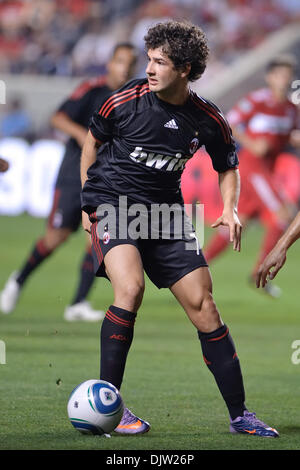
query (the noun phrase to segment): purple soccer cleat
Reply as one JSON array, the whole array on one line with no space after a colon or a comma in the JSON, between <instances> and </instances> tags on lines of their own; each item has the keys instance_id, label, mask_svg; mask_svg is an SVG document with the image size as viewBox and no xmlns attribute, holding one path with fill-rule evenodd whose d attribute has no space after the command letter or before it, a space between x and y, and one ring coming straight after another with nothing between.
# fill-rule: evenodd
<instances>
[{"instance_id":1,"label":"purple soccer cleat","mask_svg":"<svg viewBox=\"0 0 300 470\"><path fill-rule=\"evenodd\" d=\"M125 408L123 415L123 416L120 423L114 431L121 434L142 434L148 432L150 429L150 424L142 419L137 417L127 408Z\"/></svg>"},{"instance_id":2,"label":"purple soccer cleat","mask_svg":"<svg viewBox=\"0 0 300 470\"><path fill-rule=\"evenodd\" d=\"M262 437L273 437L271 438L279 437L279 433L274 429L270 427L266 424L257 418L255 413L252 413L246 410L243 416L238 417L230 423L230 433L239 433L259 436Z\"/></svg>"}]
</instances>

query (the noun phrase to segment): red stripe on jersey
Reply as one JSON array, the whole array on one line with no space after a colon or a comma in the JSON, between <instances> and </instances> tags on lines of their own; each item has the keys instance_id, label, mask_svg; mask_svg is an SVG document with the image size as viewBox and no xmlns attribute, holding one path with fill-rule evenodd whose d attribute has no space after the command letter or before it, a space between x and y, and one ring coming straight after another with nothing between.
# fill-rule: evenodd
<instances>
[{"instance_id":1,"label":"red stripe on jersey","mask_svg":"<svg viewBox=\"0 0 300 470\"><path fill-rule=\"evenodd\" d=\"M132 90L125 93L123 91L122 96L117 96L112 100L110 100L110 103L106 103L105 108L102 107L99 113L103 115L105 118L110 114L111 110L118 106L118 105L137 97L138 95L141 96L144 94L144 91L150 92L148 84L146 84L142 86L139 85ZM130 98L125 100L124 99L124 98Z\"/></svg>"},{"instance_id":2,"label":"red stripe on jersey","mask_svg":"<svg viewBox=\"0 0 300 470\"><path fill-rule=\"evenodd\" d=\"M201 109L205 110L210 116L218 122L221 128L225 143L230 144L232 140L228 124L221 114L220 114L212 107L200 100L198 96L193 95L192 98L193 102Z\"/></svg>"},{"instance_id":3,"label":"red stripe on jersey","mask_svg":"<svg viewBox=\"0 0 300 470\"><path fill-rule=\"evenodd\" d=\"M97 235L96 231L97 223L93 223L91 229L91 233L93 245L99 264L101 264L103 260L103 256L100 245Z\"/></svg>"},{"instance_id":4,"label":"red stripe on jersey","mask_svg":"<svg viewBox=\"0 0 300 470\"><path fill-rule=\"evenodd\" d=\"M119 102L113 102L109 109L106 112L104 116L106 118L108 117L112 110L122 104L138 97L140 97L147 93L151 93L150 89L146 88L147 89L139 90L135 91L130 97Z\"/></svg>"},{"instance_id":5,"label":"red stripe on jersey","mask_svg":"<svg viewBox=\"0 0 300 470\"><path fill-rule=\"evenodd\" d=\"M138 87L142 87L149 86L147 82L146 84L142 85L137 85L134 87L129 89L122 92L116 93L107 100L106 101L101 108L99 112L99 114L103 114L104 111L107 106L111 104L110 103L116 99L120 98L126 95L130 94L135 91Z\"/></svg>"},{"instance_id":6,"label":"red stripe on jersey","mask_svg":"<svg viewBox=\"0 0 300 470\"><path fill-rule=\"evenodd\" d=\"M106 83L106 77L104 76L88 80L80 84L71 95L69 99L72 100L78 100L83 97L86 93L92 89L97 87L104 86Z\"/></svg>"},{"instance_id":7,"label":"red stripe on jersey","mask_svg":"<svg viewBox=\"0 0 300 470\"><path fill-rule=\"evenodd\" d=\"M93 223L97 221L96 211L91 213L90 212L89 217L90 221Z\"/></svg>"}]
</instances>

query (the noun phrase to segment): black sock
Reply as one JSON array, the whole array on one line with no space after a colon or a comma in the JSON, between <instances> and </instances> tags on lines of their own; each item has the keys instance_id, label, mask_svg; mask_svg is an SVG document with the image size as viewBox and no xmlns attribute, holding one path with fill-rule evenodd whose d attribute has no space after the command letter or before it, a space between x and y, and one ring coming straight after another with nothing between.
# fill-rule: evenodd
<instances>
[{"instance_id":1,"label":"black sock","mask_svg":"<svg viewBox=\"0 0 300 470\"><path fill-rule=\"evenodd\" d=\"M71 305L73 305L82 301L86 298L89 291L93 283L95 278L93 266L93 258L90 250L85 253L82 261L80 269L80 278L74 298Z\"/></svg>"},{"instance_id":2,"label":"black sock","mask_svg":"<svg viewBox=\"0 0 300 470\"><path fill-rule=\"evenodd\" d=\"M21 286L24 284L28 276L52 253L52 250L48 250L44 243L43 239L39 239L35 245L29 257L25 263L16 280Z\"/></svg>"},{"instance_id":3,"label":"black sock","mask_svg":"<svg viewBox=\"0 0 300 470\"><path fill-rule=\"evenodd\" d=\"M222 396L227 406L230 416L233 421L237 416L242 416L245 409L245 395L241 370L239 360L236 353L234 344L226 324L211 333L203 333L198 330L198 335L201 343L204 360L215 379Z\"/></svg>"},{"instance_id":4,"label":"black sock","mask_svg":"<svg viewBox=\"0 0 300 470\"><path fill-rule=\"evenodd\" d=\"M108 381L120 389L123 378L124 371L128 352L132 343L136 313L131 312L114 306L110 306L102 323L101 332L101 358L100 379Z\"/></svg>"}]
</instances>

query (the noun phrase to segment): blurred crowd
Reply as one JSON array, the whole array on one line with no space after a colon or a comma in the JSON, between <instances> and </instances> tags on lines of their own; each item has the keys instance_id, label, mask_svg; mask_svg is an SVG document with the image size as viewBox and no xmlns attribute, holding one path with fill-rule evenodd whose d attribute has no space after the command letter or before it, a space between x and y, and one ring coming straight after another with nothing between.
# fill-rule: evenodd
<instances>
[{"instance_id":1,"label":"blurred crowd","mask_svg":"<svg viewBox=\"0 0 300 470\"><path fill-rule=\"evenodd\" d=\"M255 47L271 32L278 30L288 23L300 22L300 0L128 0L0 0L0 72L17 75L28 74L52 76L79 77L95 76L105 72L105 65L116 42L123 41L131 41L139 50L139 58L136 76L144 76L145 65L144 36L148 28L153 24L170 19L187 20L202 26L207 35L211 51L209 66L201 81L208 82L212 76L216 74L246 51ZM35 137L33 123L22 101L22 96L10 97L7 104L0 109L0 138L18 136L31 140Z\"/></svg>"},{"instance_id":2,"label":"blurred crowd","mask_svg":"<svg viewBox=\"0 0 300 470\"><path fill-rule=\"evenodd\" d=\"M207 34L212 52L210 60L214 71L231 62L245 51L259 44L267 34L280 28L287 23L300 20L300 4L298 0L141 0L0 0L0 68L2 72L16 74L37 74L67 76L77 76L96 75L104 71L106 62L116 41L130 40L139 48L142 58L143 52L143 37L148 27L153 23L171 18L176 19L186 19L202 26ZM139 73L142 73L143 61L141 57Z\"/></svg>"}]
</instances>

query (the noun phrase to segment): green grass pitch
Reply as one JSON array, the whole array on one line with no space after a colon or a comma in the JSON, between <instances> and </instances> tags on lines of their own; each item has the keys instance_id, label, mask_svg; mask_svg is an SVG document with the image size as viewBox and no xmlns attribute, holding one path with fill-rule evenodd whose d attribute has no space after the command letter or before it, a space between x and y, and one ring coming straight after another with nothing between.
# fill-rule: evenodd
<instances>
[{"instance_id":1,"label":"green grass pitch","mask_svg":"<svg viewBox=\"0 0 300 470\"><path fill-rule=\"evenodd\" d=\"M292 363L292 342L300 338L300 311L299 278L300 245L290 248L287 265L277 277L284 294L279 300L274 300L248 286L247 278L259 245L262 230L253 225L244 235L243 250L240 254L229 251L211 266L214 283L214 295L223 319L229 326L237 348L243 371L248 408L280 432L280 439L263 439L251 436L230 436L227 411L212 376L204 364L196 331L168 290L158 291L148 280L144 300L136 321L135 337L128 359L124 383L121 392L128 407L136 414L151 422L152 428L148 434L136 437L112 435L111 439L82 435L73 428L67 418L66 407L69 394L78 383L91 378L99 378L99 325L83 323L68 323L63 320L63 309L70 300L77 281L77 269L83 252L84 236L81 230L30 278L14 314L0 316L0 339L6 343L6 364L0 364L0 449L78 449L133 450L294 449L300 449L300 412L299 408L300 366ZM24 215L16 218L0 217L0 290L12 271L20 266L36 238L43 233L45 221ZM90 298L93 306L104 309L111 304L112 292L108 281L96 279Z\"/></svg>"}]
</instances>

